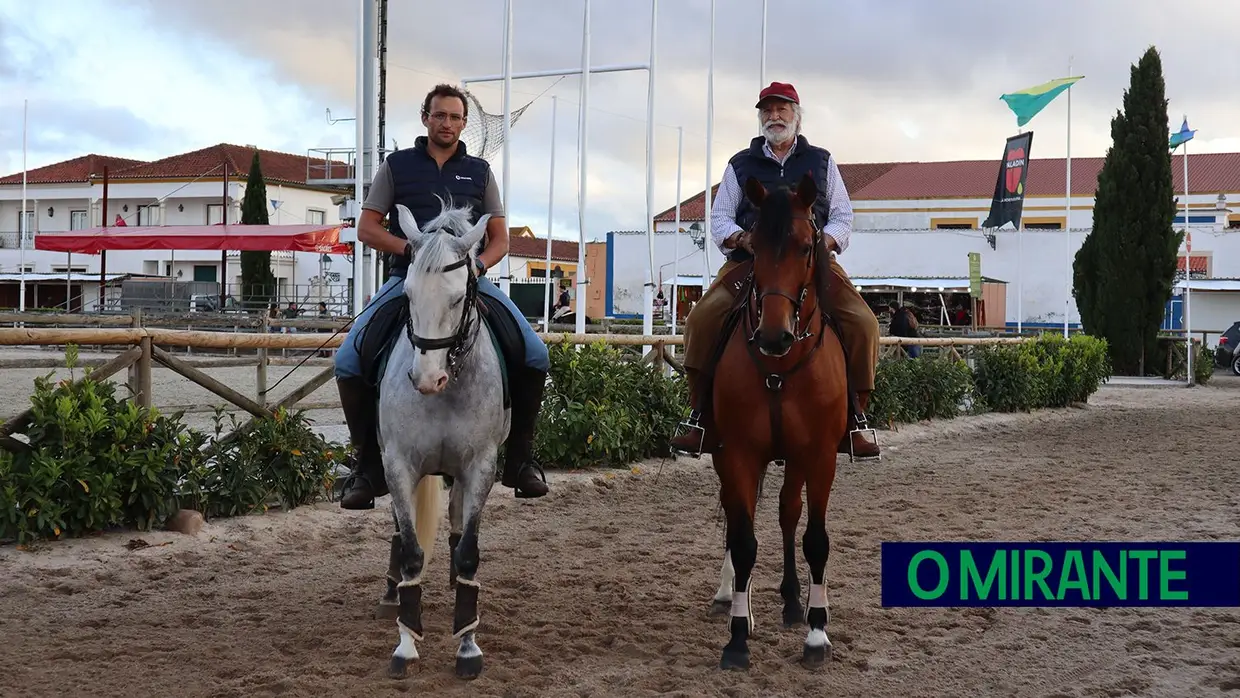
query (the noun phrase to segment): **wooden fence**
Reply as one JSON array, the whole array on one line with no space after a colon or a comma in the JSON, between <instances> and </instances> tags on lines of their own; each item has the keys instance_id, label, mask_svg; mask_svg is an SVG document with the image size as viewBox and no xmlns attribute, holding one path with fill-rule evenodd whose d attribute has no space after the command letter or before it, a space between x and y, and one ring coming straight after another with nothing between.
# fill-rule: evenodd
<instances>
[{"instance_id":1,"label":"wooden fence","mask_svg":"<svg viewBox=\"0 0 1240 698\"><path fill-rule=\"evenodd\" d=\"M267 369L274 362L267 354L270 349L316 350L339 347L346 337L344 332L326 336L320 333L229 332L168 329L139 326L142 318L97 316L98 327L0 327L0 346L66 346L129 347L110 359L94 359L91 379L104 380L126 369L134 400L142 407L152 407L152 366L158 363L252 415L240 429L248 427L254 420L269 417L281 408L291 408L331 380L335 374L332 366L323 367L306 382L273 404L266 401ZM539 333L545 343L582 345L600 342L622 347L649 347L642 360L683 373L683 369L671 348L685 343L682 335L658 335ZM1023 342L1023 337L967 337L911 338L881 337L880 344L894 349L898 344L948 348L955 356L959 347ZM256 396L251 398L202 371L208 365L248 365L256 366ZM172 355L170 348L256 349L254 358L216 359L192 365L189 360ZM11 450L27 447L11 436L29 425L30 409L0 424L0 447ZM6 368L50 367L64 363L50 364L48 359L4 359ZM0 322L11 321L0 314Z\"/></svg>"}]
</instances>

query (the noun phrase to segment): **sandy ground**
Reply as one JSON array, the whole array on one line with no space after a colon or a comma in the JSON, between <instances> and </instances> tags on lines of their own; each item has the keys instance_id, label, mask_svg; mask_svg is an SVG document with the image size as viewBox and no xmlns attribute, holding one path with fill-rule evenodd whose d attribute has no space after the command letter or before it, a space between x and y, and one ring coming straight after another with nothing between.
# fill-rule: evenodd
<instances>
[{"instance_id":1,"label":"sandy ground","mask_svg":"<svg viewBox=\"0 0 1240 698\"><path fill-rule=\"evenodd\" d=\"M1213 696L1240 692L1240 611L1223 609L883 609L879 593L879 543L884 540L935 539L1227 539L1236 540L1240 511L1234 425L1240 380L1220 374L1212 385L1194 390L1104 387L1087 407L1022 415L991 415L906 427L883 436L888 456L880 463L842 465L828 514L832 548L828 572L834 661L815 673L797 665L805 632L780 627L777 470L759 507L759 556L753 591L757 628L748 675L716 669L727 621L708 615L722 553L722 527L716 516L716 477L704 459L643 463L632 472L552 473L552 496L521 502L497 486L483 528L481 646L488 662L481 679L465 684L454 678L444 528L426 582L422 660L405 681L386 678L387 660L398 639L394 622L373 620L374 603L382 592L390 521L385 500L372 512L345 512L332 504L210 523L196 538L167 533L105 535L38 546L33 552L0 547L0 694L18 696L333 696L410 694L501 696L679 695L772 696ZM124 544L137 537L151 546L130 551Z\"/></svg>"}]
</instances>

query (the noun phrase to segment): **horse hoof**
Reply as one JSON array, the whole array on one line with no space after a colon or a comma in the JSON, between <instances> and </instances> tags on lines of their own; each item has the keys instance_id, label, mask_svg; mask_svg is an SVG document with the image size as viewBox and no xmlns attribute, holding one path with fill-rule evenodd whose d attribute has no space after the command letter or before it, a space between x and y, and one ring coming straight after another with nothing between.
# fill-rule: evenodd
<instances>
[{"instance_id":1,"label":"horse hoof","mask_svg":"<svg viewBox=\"0 0 1240 698\"><path fill-rule=\"evenodd\" d=\"M456 676L462 679L471 680L477 678L481 673L483 669L483 657L480 655L467 657L457 657L456 661L455 670Z\"/></svg>"},{"instance_id":2,"label":"horse hoof","mask_svg":"<svg viewBox=\"0 0 1240 698\"><path fill-rule=\"evenodd\" d=\"M748 651L737 651L724 649L719 667L724 670L734 670L747 671L750 666L750 656Z\"/></svg>"},{"instance_id":3,"label":"horse hoof","mask_svg":"<svg viewBox=\"0 0 1240 698\"><path fill-rule=\"evenodd\" d=\"M709 613L710 616L730 616L732 604L730 600L719 600L717 599L712 601L712 606Z\"/></svg>"},{"instance_id":4,"label":"horse hoof","mask_svg":"<svg viewBox=\"0 0 1240 698\"><path fill-rule=\"evenodd\" d=\"M803 666L811 669L820 667L827 663L830 659L832 654L832 648L830 644L815 647L808 645L804 646L802 661Z\"/></svg>"},{"instance_id":5,"label":"horse hoof","mask_svg":"<svg viewBox=\"0 0 1240 698\"><path fill-rule=\"evenodd\" d=\"M783 625L785 629L789 629L797 627L804 623L804 612L800 605L796 604L797 605L785 607L783 614Z\"/></svg>"},{"instance_id":6,"label":"horse hoof","mask_svg":"<svg viewBox=\"0 0 1240 698\"><path fill-rule=\"evenodd\" d=\"M401 679L406 678L409 660L394 655L391 659L388 672L389 677L395 679Z\"/></svg>"},{"instance_id":7,"label":"horse hoof","mask_svg":"<svg viewBox=\"0 0 1240 698\"><path fill-rule=\"evenodd\" d=\"M399 614L399 603L382 600L377 604L374 616L376 620L389 620L396 619Z\"/></svg>"}]
</instances>

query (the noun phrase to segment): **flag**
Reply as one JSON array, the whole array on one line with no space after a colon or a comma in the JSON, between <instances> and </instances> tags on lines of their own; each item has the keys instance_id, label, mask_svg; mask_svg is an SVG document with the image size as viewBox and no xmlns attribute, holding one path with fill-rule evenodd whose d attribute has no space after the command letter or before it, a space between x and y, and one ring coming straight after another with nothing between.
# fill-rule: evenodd
<instances>
[{"instance_id":1,"label":"flag","mask_svg":"<svg viewBox=\"0 0 1240 698\"><path fill-rule=\"evenodd\" d=\"M982 225L985 228L998 228L1009 222L1019 229L1021 219L1033 132L1029 131L1007 139L992 201L989 215Z\"/></svg>"},{"instance_id":2,"label":"flag","mask_svg":"<svg viewBox=\"0 0 1240 698\"><path fill-rule=\"evenodd\" d=\"M1169 143L1169 147L1173 150L1190 140L1194 137L1196 130L1189 130L1186 117L1185 116L1180 131L1171 135Z\"/></svg>"},{"instance_id":3,"label":"flag","mask_svg":"<svg viewBox=\"0 0 1240 698\"><path fill-rule=\"evenodd\" d=\"M1009 107L1017 117L1017 127L1023 126L1060 94L1085 76L1077 76L1057 79L1036 86L1001 95L1000 99L1006 102Z\"/></svg>"}]
</instances>

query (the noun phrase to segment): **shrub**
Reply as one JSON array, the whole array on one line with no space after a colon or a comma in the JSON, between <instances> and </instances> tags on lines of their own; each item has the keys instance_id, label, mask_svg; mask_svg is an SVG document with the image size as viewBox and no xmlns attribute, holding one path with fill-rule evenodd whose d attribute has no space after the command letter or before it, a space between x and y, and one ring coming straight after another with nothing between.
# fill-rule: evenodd
<instances>
[{"instance_id":1,"label":"shrub","mask_svg":"<svg viewBox=\"0 0 1240 698\"><path fill-rule=\"evenodd\" d=\"M914 359L885 359L879 363L876 371L875 388L867 411L879 422L888 424L938 418L951 418L959 414L961 404L971 398L975 389L973 375L966 362L941 356Z\"/></svg>"},{"instance_id":2,"label":"shrub","mask_svg":"<svg viewBox=\"0 0 1240 698\"><path fill-rule=\"evenodd\" d=\"M197 508L206 516L248 513L273 497L286 508L310 503L330 489L334 462L342 450L311 431L304 416L280 411L274 418L259 420L209 461L203 448L209 441L208 435L183 426L181 414L164 415L117 396L118 384L90 379L89 370L83 380L52 381L51 374L36 379L29 424L24 433L31 448L15 453L0 450L0 540L15 539L19 541L80 535L122 526L145 530L161 525L179 508ZM77 351L72 346L66 352L68 367L73 370Z\"/></svg>"},{"instance_id":3,"label":"shrub","mask_svg":"<svg viewBox=\"0 0 1240 698\"><path fill-rule=\"evenodd\" d=\"M654 455L666 455L668 442L688 410L688 393L686 383L678 377L666 377L650 364L624 360L620 350L600 342L578 348L557 343L549 347L551 362L550 379L536 431L535 452L539 461L551 467L618 466Z\"/></svg>"}]
</instances>

